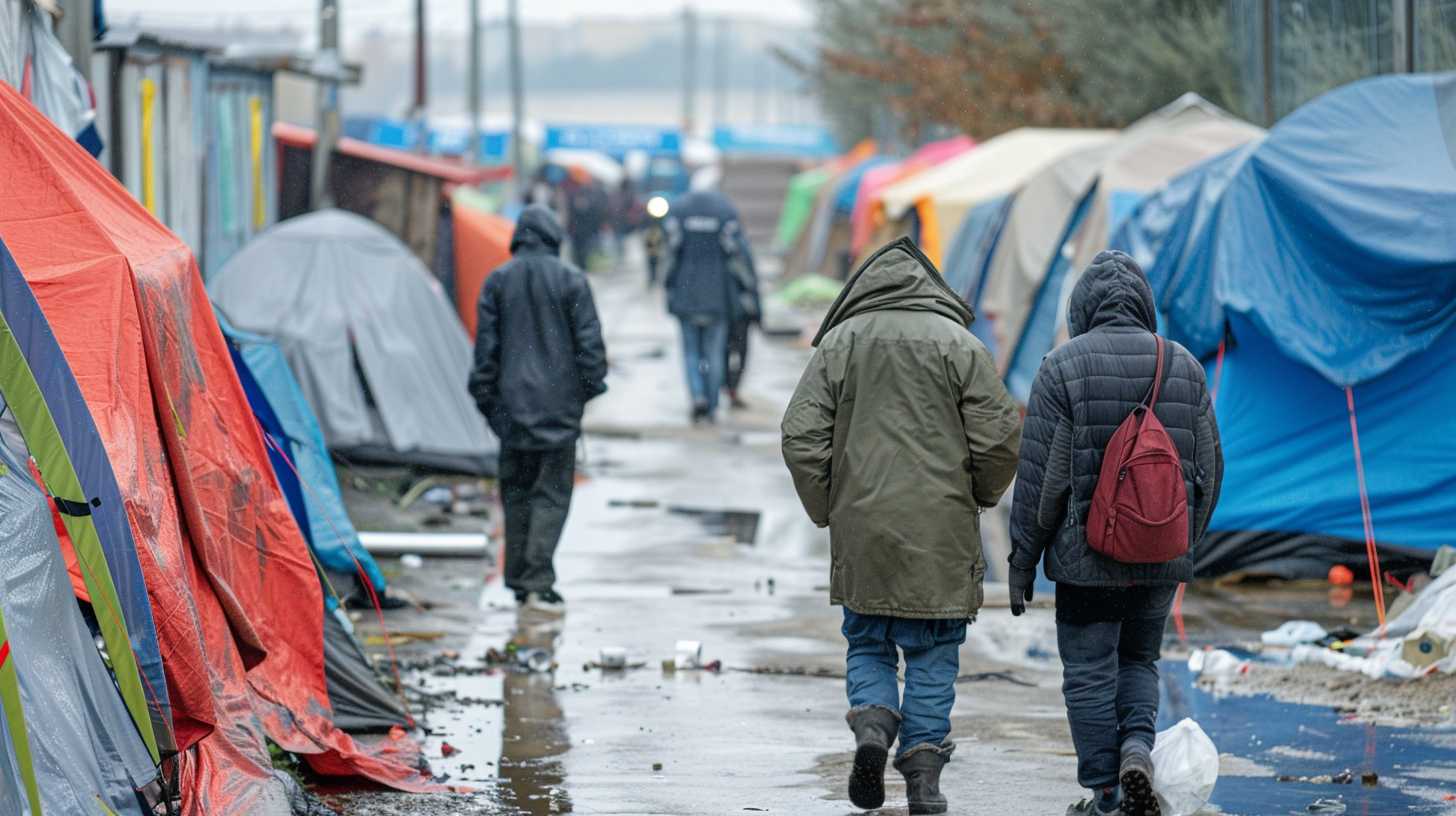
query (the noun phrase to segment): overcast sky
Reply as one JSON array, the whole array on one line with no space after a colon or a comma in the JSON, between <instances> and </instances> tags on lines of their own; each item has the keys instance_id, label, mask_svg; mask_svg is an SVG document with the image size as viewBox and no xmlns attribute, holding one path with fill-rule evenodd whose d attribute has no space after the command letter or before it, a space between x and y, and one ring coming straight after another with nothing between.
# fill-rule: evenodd
<instances>
[{"instance_id":1,"label":"overcast sky","mask_svg":"<svg viewBox=\"0 0 1456 816\"><path fill-rule=\"evenodd\" d=\"M520 0L521 13L525 19L546 21L588 16L659 16L680 12L686 4L705 14L728 13L804 23L811 18L804 0L633 0ZM106 0L106 13L120 22L136 17L170 25L204 25L221 17L232 19L245 18L254 23L291 23L302 27L316 19L317 0L230 0L223 4L201 3L196 0ZM339 0L343 24L350 29L397 23L405 26L411 18L414 0ZM430 27L460 25L466 20L468 0L428 0L427 9ZM488 18L504 16L505 0L481 0L482 15Z\"/></svg>"}]
</instances>

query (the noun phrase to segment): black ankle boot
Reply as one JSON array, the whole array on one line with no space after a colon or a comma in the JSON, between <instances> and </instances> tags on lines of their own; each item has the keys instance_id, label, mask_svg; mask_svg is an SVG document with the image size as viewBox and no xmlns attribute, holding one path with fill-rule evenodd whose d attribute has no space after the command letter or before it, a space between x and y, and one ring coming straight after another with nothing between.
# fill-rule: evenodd
<instances>
[{"instance_id":1,"label":"black ankle boot","mask_svg":"<svg viewBox=\"0 0 1456 816\"><path fill-rule=\"evenodd\" d=\"M884 802L884 773L890 747L894 742L900 726L900 715L893 710L880 706L862 706L851 710L845 717L856 738L856 752L849 782L849 797L856 807L867 809L879 808Z\"/></svg>"},{"instance_id":2,"label":"black ankle boot","mask_svg":"<svg viewBox=\"0 0 1456 816\"><path fill-rule=\"evenodd\" d=\"M947 799L940 791L939 784L941 772L954 750L956 744L947 740L938 746L927 743L913 747L895 761L895 767L905 778L907 789L908 811L911 816L946 813L948 808Z\"/></svg>"}]
</instances>

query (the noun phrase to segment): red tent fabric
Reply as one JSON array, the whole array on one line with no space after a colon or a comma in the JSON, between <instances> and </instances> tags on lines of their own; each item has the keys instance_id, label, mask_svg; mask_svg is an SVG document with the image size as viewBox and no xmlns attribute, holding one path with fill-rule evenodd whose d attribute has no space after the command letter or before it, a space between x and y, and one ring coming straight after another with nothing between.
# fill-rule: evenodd
<instances>
[{"instance_id":1,"label":"red tent fabric","mask_svg":"<svg viewBox=\"0 0 1456 816\"><path fill-rule=\"evenodd\" d=\"M468 335L474 341L477 320L477 303L485 281L491 272L511 258L510 244L515 225L509 219L472 208L458 199L451 208L454 233L456 308Z\"/></svg>"},{"instance_id":2,"label":"red tent fabric","mask_svg":"<svg viewBox=\"0 0 1456 816\"><path fill-rule=\"evenodd\" d=\"M417 770L365 752L333 725L324 677L321 588L310 555L282 497L189 249L142 208L94 159L11 89L0 84L0 166L5 167L5 194L0 197L0 232L38 298L87 400L124 494L151 600L174 710L185 814L288 813L287 788L273 773L264 737L302 755L322 774L357 774L406 790L434 788Z\"/></svg>"}]
</instances>

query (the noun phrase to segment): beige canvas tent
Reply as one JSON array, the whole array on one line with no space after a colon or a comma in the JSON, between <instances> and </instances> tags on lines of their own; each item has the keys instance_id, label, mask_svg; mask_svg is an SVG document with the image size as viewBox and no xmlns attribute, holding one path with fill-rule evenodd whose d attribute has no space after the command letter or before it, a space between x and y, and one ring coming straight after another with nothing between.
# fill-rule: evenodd
<instances>
[{"instance_id":1,"label":"beige canvas tent","mask_svg":"<svg viewBox=\"0 0 1456 816\"><path fill-rule=\"evenodd\" d=\"M1020 128L992 138L975 149L885 188L879 196L885 223L890 229L915 208L923 225L934 224L938 234L947 240L954 235L970 209L979 203L1014 190L1040 169L1068 153L1110 140L1117 131L1044 128Z\"/></svg>"},{"instance_id":2,"label":"beige canvas tent","mask_svg":"<svg viewBox=\"0 0 1456 816\"><path fill-rule=\"evenodd\" d=\"M1135 122L1115 138L1065 155L1032 177L1016 195L989 271L982 310L993 322L998 364L1004 373L1010 365L1047 272L1059 252L1069 265L1082 266L1101 249L1113 219L1117 190L1129 195L1145 192L1195 162L1256 137L1259 131L1195 94L1187 94Z\"/></svg>"}]
</instances>

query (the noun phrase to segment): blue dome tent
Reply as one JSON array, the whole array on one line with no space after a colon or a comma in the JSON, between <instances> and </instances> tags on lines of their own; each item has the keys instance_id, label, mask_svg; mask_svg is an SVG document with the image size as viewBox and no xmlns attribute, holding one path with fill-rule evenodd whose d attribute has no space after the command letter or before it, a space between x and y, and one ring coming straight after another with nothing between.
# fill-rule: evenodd
<instances>
[{"instance_id":1,"label":"blue dome tent","mask_svg":"<svg viewBox=\"0 0 1456 816\"><path fill-rule=\"evenodd\" d=\"M1312 101L1279 123L1264 139L1205 162L1143 202L1112 240L1143 262L1158 298L1162 332L1207 361L1227 461L1224 492L1197 560L1200 574L1252 573L1288 577L1322 576L1333 563L1364 567L1373 546L1387 572L1420 568L1446 543L1456 514L1456 283L1456 74L1380 77L1352 84Z\"/></svg>"}]
</instances>

